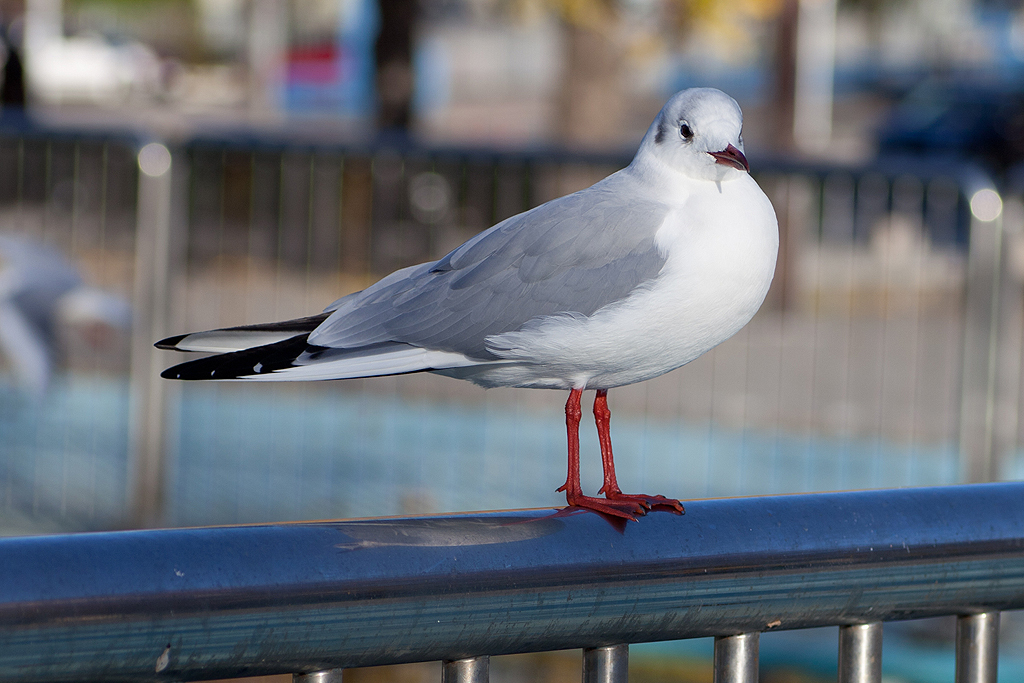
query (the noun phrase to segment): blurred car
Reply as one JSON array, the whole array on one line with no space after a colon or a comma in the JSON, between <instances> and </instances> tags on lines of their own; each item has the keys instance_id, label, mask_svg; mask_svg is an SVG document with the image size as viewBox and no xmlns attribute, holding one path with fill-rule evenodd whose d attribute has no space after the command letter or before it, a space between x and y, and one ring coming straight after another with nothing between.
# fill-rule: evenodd
<instances>
[{"instance_id":1,"label":"blurred car","mask_svg":"<svg viewBox=\"0 0 1024 683\"><path fill-rule=\"evenodd\" d=\"M878 132L879 156L891 156L913 154L939 154L973 160L1000 174L1024 159L1024 83L996 83L963 79L930 79L913 88L897 104Z\"/></svg>"},{"instance_id":2,"label":"blurred car","mask_svg":"<svg viewBox=\"0 0 1024 683\"><path fill-rule=\"evenodd\" d=\"M159 58L151 48L138 42L114 43L99 35L85 35L50 40L40 44L26 55L30 88L35 97L48 104L76 103L115 106L127 101L130 97L155 93L160 89L161 67Z\"/></svg>"}]
</instances>

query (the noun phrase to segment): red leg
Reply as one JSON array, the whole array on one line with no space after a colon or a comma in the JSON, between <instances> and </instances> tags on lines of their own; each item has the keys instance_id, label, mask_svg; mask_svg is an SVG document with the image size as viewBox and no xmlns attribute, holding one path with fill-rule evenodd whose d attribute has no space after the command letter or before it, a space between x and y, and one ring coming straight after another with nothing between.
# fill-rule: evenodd
<instances>
[{"instance_id":1,"label":"red leg","mask_svg":"<svg viewBox=\"0 0 1024 683\"><path fill-rule=\"evenodd\" d=\"M585 496L582 491L580 478L579 427L581 419L581 401L582 389L572 389L565 407L566 416L568 451L568 471L566 483L557 490L565 492L568 505L585 508L636 521L638 515L644 514L646 510L639 502L628 500L614 500Z\"/></svg>"},{"instance_id":2,"label":"red leg","mask_svg":"<svg viewBox=\"0 0 1024 683\"><path fill-rule=\"evenodd\" d=\"M594 402L593 411L598 433L604 478L603 485L597 493L614 494L622 493L617 483L614 467L610 430L610 410L607 405L607 390L597 390Z\"/></svg>"},{"instance_id":3,"label":"red leg","mask_svg":"<svg viewBox=\"0 0 1024 683\"><path fill-rule=\"evenodd\" d=\"M568 470L566 483L556 491L563 491L567 492L567 498L583 496L580 478L580 461L579 426L581 419L581 389L572 389L565 407L567 431L568 453Z\"/></svg>"},{"instance_id":4,"label":"red leg","mask_svg":"<svg viewBox=\"0 0 1024 683\"><path fill-rule=\"evenodd\" d=\"M618 486L615 473L610 432L610 410L607 405L607 390L597 390L593 410L599 438L604 475L604 483L599 493L603 492L608 499L618 501L627 500L636 502L643 506L645 511L654 506L666 506L678 513L683 513L683 507L678 500L668 498L658 495L653 496L640 494L624 494Z\"/></svg>"}]
</instances>

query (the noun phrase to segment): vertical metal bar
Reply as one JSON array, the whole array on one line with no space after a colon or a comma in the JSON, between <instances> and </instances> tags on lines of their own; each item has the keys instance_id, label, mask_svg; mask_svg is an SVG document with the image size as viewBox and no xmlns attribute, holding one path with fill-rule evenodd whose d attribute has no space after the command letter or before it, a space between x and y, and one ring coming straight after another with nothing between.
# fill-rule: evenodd
<instances>
[{"instance_id":1,"label":"vertical metal bar","mask_svg":"<svg viewBox=\"0 0 1024 683\"><path fill-rule=\"evenodd\" d=\"M71 239L71 250L73 254L79 248L79 237L78 233L80 218L79 203L79 198L81 182L80 172L81 158L81 143L77 142L73 145L73 162L71 192L71 223L70 227Z\"/></svg>"},{"instance_id":2,"label":"vertical metal bar","mask_svg":"<svg viewBox=\"0 0 1024 683\"><path fill-rule=\"evenodd\" d=\"M1022 393L1022 371L1024 367L1024 288L1019 286L1015 267L1011 267L1012 255L1009 245L1016 242L1024 232L1024 197L1015 196L1007 199L1003 230L1007 244L1002 278L1004 283L1000 294L999 324L997 351L998 356L993 363L998 369L994 391L993 453L997 455L996 478L1004 477L1010 462L1000 462L1001 458L1008 458L1017 451Z\"/></svg>"},{"instance_id":3,"label":"vertical metal bar","mask_svg":"<svg viewBox=\"0 0 1024 683\"><path fill-rule=\"evenodd\" d=\"M41 225L42 232L38 237L45 241L48 231L51 226L51 222L50 217L52 212L53 192L53 183L52 179L53 165L53 141L45 142L44 165L43 198L42 224Z\"/></svg>"},{"instance_id":4,"label":"vertical metal bar","mask_svg":"<svg viewBox=\"0 0 1024 683\"><path fill-rule=\"evenodd\" d=\"M838 683L881 683L881 663L883 626L881 622L875 623L841 626L839 632Z\"/></svg>"},{"instance_id":5,"label":"vertical metal bar","mask_svg":"<svg viewBox=\"0 0 1024 683\"><path fill-rule=\"evenodd\" d=\"M988 612L979 614L959 616L957 620L956 637L956 668L955 683L996 683L997 679L999 621L1000 612Z\"/></svg>"},{"instance_id":6,"label":"vertical metal bar","mask_svg":"<svg viewBox=\"0 0 1024 683\"><path fill-rule=\"evenodd\" d=\"M24 217L25 169L25 142L24 138L19 138L18 143L17 166L17 214L20 223Z\"/></svg>"},{"instance_id":7,"label":"vertical metal bar","mask_svg":"<svg viewBox=\"0 0 1024 683\"><path fill-rule=\"evenodd\" d=\"M583 670L582 679L583 683L628 683L628 644L619 644L617 645L594 648L587 648L583 650Z\"/></svg>"},{"instance_id":8,"label":"vertical metal bar","mask_svg":"<svg viewBox=\"0 0 1024 683\"><path fill-rule=\"evenodd\" d=\"M164 482L165 410L168 398L166 383L158 378L162 360L153 347L153 343L169 334L172 282L177 261L172 221L173 199L171 152L160 143L152 143L140 149L137 160L139 168L131 373L130 461L127 482L128 510L133 526L144 527L159 525L164 508Z\"/></svg>"},{"instance_id":9,"label":"vertical metal bar","mask_svg":"<svg viewBox=\"0 0 1024 683\"><path fill-rule=\"evenodd\" d=\"M110 163L109 156L110 143L104 143L102 147L99 208L99 219L100 233L98 246L101 253L105 253L106 245L107 213L108 201L108 189L109 167Z\"/></svg>"},{"instance_id":10,"label":"vertical metal bar","mask_svg":"<svg viewBox=\"0 0 1024 683\"><path fill-rule=\"evenodd\" d=\"M999 476L998 454L994 448L994 435L996 423L997 365L999 350L1001 296L1006 287L1007 270L1004 266L1003 244L1004 236L1000 197L993 189L983 188L970 197L971 219L964 307L964 337L961 384L960 445L961 481L971 483L991 481Z\"/></svg>"},{"instance_id":11,"label":"vertical metal bar","mask_svg":"<svg viewBox=\"0 0 1024 683\"><path fill-rule=\"evenodd\" d=\"M720 636L715 638L714 645L714 668L713 683L758 683L758 666L759 632L729 636Z\"/></svg>"},{"instance_id":12,"label":"vertical metal bar","mask_svg":"<svg viewBox=\"0 0 1024 683\"><path fill-rule=\"evenodd\" d=\"M274 266L277 279L277 291L279 291L281 267L285 257L284 247L286 227L286 218L285 214L287 203L286 193L288 181L287 176L287 168L285 152L281 152L277 160L277 166L278 174L276 224ZM275 304L275 312L277 307Z\"/></svg>"},{"instance_id":13,"label":"vertical metal bar","mask_svg":"<svg viewBox=\"0 0 1024 683\"><path fill-rule=\"evenodd\" d=\"M293 683L342 683L344 669L331 669L302 674L293 674Z\"/></svg>"},{"instance_id":14,"label":"vertical metal bar","mask_svg":"<svg viewBox=\"0 0 1024 683\"><path fill-rule=\"evenodd\" d=\"M312 285L313 264L316 242L314 222L316 211L315 199L316 187L316 153L310 151L308 180L306 228L306 248L304 269L305 273L305 282L304 301L309 302Z\"/></svg>"},{"instance_id":15,"label":"vertical metal bar","mask_svg":"<svg viewBox=\"0 0 1024 683\"><path fill-rule=\"evenodd\" d=\"M489 655L457 660L445 660L442 664L442 683L489 683Z\"/></svg>"}]
</instances>

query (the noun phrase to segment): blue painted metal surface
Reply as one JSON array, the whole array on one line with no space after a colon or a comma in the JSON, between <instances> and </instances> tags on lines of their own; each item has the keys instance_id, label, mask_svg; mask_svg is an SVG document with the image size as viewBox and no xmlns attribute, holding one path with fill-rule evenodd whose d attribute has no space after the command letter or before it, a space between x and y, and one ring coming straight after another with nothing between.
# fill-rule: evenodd
<instances>
[{"instance_id":1,"label":"blue painted metal surface","mask_svg":"<svg viewBox=\"0 0 1024 683\"><path fill-rule=\"evenodd\" d=\"M7 681L100 680L193 680L593 646L1024 607L1024 483L687 502L686 516L655 512L635 523L617 524L589 511L571 514L540 510L413 518L87 534L0 540L0 679Z\"/></svg>"}]
</instances>

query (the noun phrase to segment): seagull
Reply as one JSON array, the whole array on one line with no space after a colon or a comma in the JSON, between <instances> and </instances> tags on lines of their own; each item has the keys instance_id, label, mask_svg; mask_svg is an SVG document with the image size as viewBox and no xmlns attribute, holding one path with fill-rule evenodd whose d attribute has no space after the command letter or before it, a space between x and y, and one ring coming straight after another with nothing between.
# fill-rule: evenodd
<instances>
[{"instance_id":1,"label":"seagull","mask_svg":"<svg viewBox=\"0 0 1024 683\"><path fill-rule=\"evenodd\" d=\"M317 316L180 335L157 342L157 348L218 354L171 367L161 374L169 379L267 381L348 379L426 371L473 382L484 387L523 387L567 390L568 475L562 490L569 505L635 521L654 508L683 514L681 502L663 496L622 493L617 482L611 444L608 390L654 378L692 361L739 331L761 306L774 275L779 237L774 207L750 175L743 149L741 109L731 97L713 88L693 88L675 94L655 118L630 165L591 186L502 221L435 261L398 270L363 290L338 299ZM584 495L580 481L579 425L583 390L596 390L593 410L599 437L604 476L601 497Z\"/></svg>"},{"instance_id":2,"label":"seagull","mask_svg":"<svg viewBox=\"0 0 1024 683\"><path fill-rule=\"evenodd\" d=\"M0 348L20 385L38 399L45 394L54 365L59 357L58 326L63 323L76 326L98 344L110 329L127 330L130 325L130 304L116 294L86 286L77 267L57 250L39 242L10 234L0 234Z\"/></svg>"}]
</instances>

